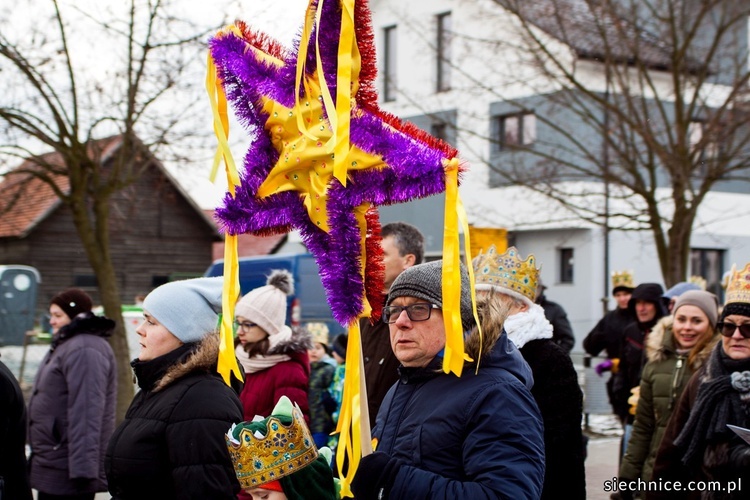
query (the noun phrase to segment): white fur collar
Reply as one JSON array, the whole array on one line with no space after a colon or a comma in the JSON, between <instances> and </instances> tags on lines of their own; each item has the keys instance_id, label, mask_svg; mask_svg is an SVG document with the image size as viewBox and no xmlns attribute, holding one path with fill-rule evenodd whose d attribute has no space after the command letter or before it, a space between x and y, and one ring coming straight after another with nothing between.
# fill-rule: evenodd
<instances>
[{"instance_id":1,"label":"white fur collar","mask_svg":"<svg viewBox=\"0 0 750 500\"><path fill-rule=\"evenodd\" d=\"M509 337L519 349L523 347L529 341L540 339L548 339L553 337L553 330L552 326L546 318L542 307L537 304L532 304L527 311L521 312L508 317L504 323L504 327Z\"/></svg>"}]
</instances>

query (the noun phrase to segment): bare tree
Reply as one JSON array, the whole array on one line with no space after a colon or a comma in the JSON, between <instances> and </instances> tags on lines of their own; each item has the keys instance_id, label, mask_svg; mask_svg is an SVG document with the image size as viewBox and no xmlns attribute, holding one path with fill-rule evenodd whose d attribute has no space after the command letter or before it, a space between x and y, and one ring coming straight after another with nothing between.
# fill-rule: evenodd
<instances>
[{"instance_id":1,"label":"bare tree","mask_svg":"<svg viewBox=\"0 0 750 500\"><path fill-rule=\"evenodd\" d=\"M599 223L652 231L664 279L668 286L685 279L690 253L690 239L698 209L708 193L720 183L750 179L750 129L748 125L748 19L750 8L747 2L719 0L545 0L534 3L522 0L494 0L512 14L521 36L516 45L541 80L553 83L556 89L535 102L549 112L534 116L547 131L555 142L540 141L528 148L507 130L493 138L506 157L492 167L501 177L543 193L567 205L581 217ZM628 200L628 210L612 212L609 204L588 204L591 193L581 189L581 184L560 181L593 181L603 187L606 196ZM530 100L513 100L519 112L530 109ZM591 81L592 68L605 80Z\"/></svg>"},{"instance_id":2,"label":"bare tree","mask_svg":"<svg viewBox=\"0 0 750 500\"><path fill-rule=\"evenodd\" d=\"M196 126L194 103L202 103L194 89L202 85L204 67L194 61L205 61L205 38L224 21L218 19L213 27L199 26L181 18L169 2L156 0L131 1L127 4L112 3L112 9L123 7L124 11L109 10L108 4L91 4L95 12L53 0L48 0L32 10L37 14L30 27L17 27L18 12L6 7L5 26L0 26L0 70L4 83L3 96L0 100L0 148L5 166L26 159L24 173L48 183L62 202L72 213L77 235L97 279L102 304L106 315L116 320L117 328L111 342L118 361L118 418L122 418L133 396L132 376L116 276L110 252L109 228L111 196L132 184L148 163L141 158L150 151L167 160L176 160L179 149L184 157L189 157L186 139L196 139L195 128L207 141L210 128ZM119 136L120 145L107 162L103 162L103 137ZM53 150L64 163L47 161L51 155L36 154L41 149ZM68 177L69 190L59 188L60 177ZM95 57L98 49L105 57Z\"/></svg>"},{"instance_id":3,"label":"bare tree","mask_svg":"<svg viewBox=\"0 0 750 500\"><path fill-rule=\"evenodd\" d=\"M422 94L430 83L399 88L399 102L430 115L430 110L455 108L484 120L487 112L466 104L481 95L493 104L490 133L461 125L457 131L465 144L474 138L490 144L491 154L471 152L490 167L490 186L523 186L557 201L578 218L612 229L652 232L664 280L668 286L685 279L690 255L690 240L699 207L711 190L727 188L737 190L737 183L750 180L750 163L748 18L750 3L739 0L495 0L475 2L487 29L469 29L454 21L447 46L434 41L434 21L409 16L399 10L398 23L424 42L453 74L453 92ZM450 100L451 96L462 99L462 105ZM433 123L443 118L432 113Z\"/></svg>"}]
</instances>

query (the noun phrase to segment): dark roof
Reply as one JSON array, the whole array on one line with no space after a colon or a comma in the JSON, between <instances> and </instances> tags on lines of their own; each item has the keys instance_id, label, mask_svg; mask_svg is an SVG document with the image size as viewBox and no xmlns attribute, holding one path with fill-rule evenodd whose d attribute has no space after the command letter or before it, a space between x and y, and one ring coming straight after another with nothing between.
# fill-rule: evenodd
<instances>
[{"instance_id":1,"label":"dark roof","mask_svg":"<svg viewBox=\"0 0 750 500\"><path fill-rule=\"evenodd\" d=\"M47 173L51 170L65 171L65 165L62 155L57 152L43 154L32 160L27 160L6 174L0 184L0 238L9 237L23 238L32 232L34 228L59 207L61 201L49 183L33 175L34 171ZM91 142L88 149L90 157L99 157L103 163L111 156L122 143L122 136L115 136ZM202 219L215 230L213 223L169 173L158 160L153 162L193 207ZM64 173L50 176L60 191L67 194L70 190L69 178ZM46 167L39 167L40 163Z\"/></svg>"},{"instance_id":2,"label":"dark roof","mask_svg":"<svg viewBox=\"0 0 750 500\"><path fill-rule=\"evenodd\" d=\"M515 13L519 13L522 18L572 48L580 58L630 64L638 61L648 67L655 69L669 69L672 65L672 48L656 35L635 24L632 19L616 13L612 3L605 1L606 7L599 6L594 2L582 0L523 0L519 2L507 0L495 0L501 5Z\"/></svg>"}]
</instances>

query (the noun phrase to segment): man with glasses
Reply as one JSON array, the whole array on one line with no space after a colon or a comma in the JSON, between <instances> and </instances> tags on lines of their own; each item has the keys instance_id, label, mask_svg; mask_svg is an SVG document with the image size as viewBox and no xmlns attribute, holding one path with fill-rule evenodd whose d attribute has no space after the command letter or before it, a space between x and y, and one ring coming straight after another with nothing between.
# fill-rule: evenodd
<instances>
[{"instance_id":1,"label":"man with glasses","mask_svg":"<svg viewBox=\"0 0 750 500\"><path fill-rule=\"evenodd\" d=\"M372 323L364 317L360 323L366 387L367 392L370 424L373 424L379 408L388 390L398 379L398 362L391 349L388 333L388 326L380 321ZM384 225L381 230L384 268L385 273L383 294L387 294L392 283L403 271L422 262L424 254L424 237L417 228L404 222L395 222Z\"/></svg>"},{"instance_id":2,"label":"man with glasses","mask_svg":"<svg viewBox=\"0 0 750 500\"><path fill-rule=\"evenodd\" d=\"M469 279L462 265L460 308L467 355L474 360L466 363L461 377L442 372L442 355L445 344L442 292L442 260L412 267L402 272L392 284L382 318L389 328L391 346L399 363L399 382L391 387L379 411L373 431L375 453L362 458L352 486L357 499L404 498L540 498L544 474L544 447L541 417L530 390L532 383L531 371L502 328L483 329L482 340L473 320ZM482 309L479 314L492 314Z\"/></svg>"}]
</instances>

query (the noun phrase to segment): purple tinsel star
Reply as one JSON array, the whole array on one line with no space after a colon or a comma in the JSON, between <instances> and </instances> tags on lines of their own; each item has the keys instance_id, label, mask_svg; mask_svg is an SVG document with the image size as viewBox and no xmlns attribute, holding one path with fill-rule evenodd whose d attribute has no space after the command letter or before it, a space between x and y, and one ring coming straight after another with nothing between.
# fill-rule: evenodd
<instances>
[{"instance_id":1,"label":"purple tinsel star","mask_svg":"<svg viewBox=\"0 0 750 500\"><path fill-rule=\"evenodd\" d=\"M216 214L226 231L232 234L250 233L262 235L288 232L293 227L299 231L309 251L315 256L334 317L345 325L356 319L362 311L364 290L361 246L362 238L355 214L362 206L394 204L436 194L445 190L445 162L457 156L455 149L379 109L372 84L375 76L375 56L369 11L364 2L357 2L355 10L356 38L362 61L358 90L353 100L350 129L350 144L376 159L374 167L349 171L347 185L343 185L333 178L328 182L327 198L328 232L321 229L312 221L301 193L293 190L274 193L261 199L257 195L258 189L279 161L280 151L275 148L265 126L270 114L264 106L270 100L290 109L294 108L298 40L290 52L264 34L251 31L242 23L237 24L242 37L235 32L224 32L210 40L211 52L227 96L240 120L249 129L254 138L244 159L244 170L234 198L228 193ZM324 75L334 97L341 11L338 2L324 2L320 26L312 33L304 78L317 83L315 45L317 31ZM300 164L300 174L309 176L310 165Z\"/></svg>"}]
</instances>

